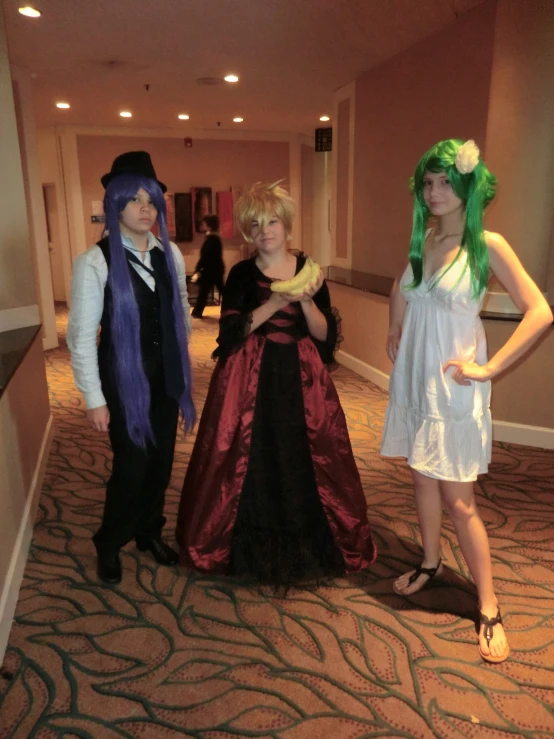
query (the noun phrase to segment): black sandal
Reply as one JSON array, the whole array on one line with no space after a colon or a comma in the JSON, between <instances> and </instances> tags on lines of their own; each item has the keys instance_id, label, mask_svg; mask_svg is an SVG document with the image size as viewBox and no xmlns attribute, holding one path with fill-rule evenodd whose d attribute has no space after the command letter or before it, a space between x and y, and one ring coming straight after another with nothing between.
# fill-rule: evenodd
<instances>
[{"instance_id":1,"label":"black sandal","mask_svg":"<svg viewBox=\"0 0 554 739\"><path fill-rule=\"evenodd\" d=\"M497 657L490 654L490 642L494 634L494 626L499 625L497 624L503 625L501 614L499 609L497 609L497 615L493 618L487 618L479 609L479 617L480 625L479 630L482 625L485 625L484 635L486 639L489 650L489 654L484 654L479 644L479 653L483 660L492 663L500 663L506 660L510 652L510 648L508 644L506 644L506 648L503 654Z\"/></svg>"},{"instance_id":2,"label":"black sandal","mask_svg":"<svg viewBox=\"0 0 554 739\"><path fill-rule=\"evenodd\" d=\"M407 588L414 583L420 575L427 575L428 579L420 589L421 590L428 586L436 575L439 568L441 564L441 558L439 558L438 564L433 568L417 567L409 578ZM395 591L400 594L403 594L397 591L395 587Z\"/></svg>"}]
</instances>

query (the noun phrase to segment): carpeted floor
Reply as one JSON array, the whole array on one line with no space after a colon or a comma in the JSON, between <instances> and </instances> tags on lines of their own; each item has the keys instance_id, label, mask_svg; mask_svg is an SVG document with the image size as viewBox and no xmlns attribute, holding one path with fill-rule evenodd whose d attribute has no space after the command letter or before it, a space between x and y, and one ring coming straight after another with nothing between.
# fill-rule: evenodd
<instances>
[{"instance_id":1,"label":"carpeted floor","mask_svg":"<svg viewBox=\"0 0 554 739\"><path fill-rule=\"evenodd\" d=\"M519 737L543 739L554 737L554 452L495 443L492 470L478 485L479 502L491 539L496 584L512 648L511 659L498 667L483 664L478 655L474 622L475 597L450 524L445 520L442 547L448 569L446 582L409 599L396 596L391 589L392 578L419 561L418 532L409 475L403 462L380 458L378 450L387 394L342 367L333 373L346 413L380 554L369 576L338 581L315 592L293 592L285 599L276 599L270 592L236 585L224 578L212 578L156 566L150 556L129 545L123 553L124 579L120 587L110 588L97 582L91 534L99 524L110 457L106 438L87 427L80 397L74 387L65 342L46 356L57 431L42 492L33 541L8 648L0 676L0 738L174 739L188 737L198 739L358 739L372 737L501 739ZM209 357L216 335L216 309L211 308L205 321L194 321L193 353L196 400L201 407L213 365ZM180 438L167 505L169 537L173 529L180 488L193 440ZM66 312L59 311L59 332L65 333Z\"/></svg>"}]
</instances>

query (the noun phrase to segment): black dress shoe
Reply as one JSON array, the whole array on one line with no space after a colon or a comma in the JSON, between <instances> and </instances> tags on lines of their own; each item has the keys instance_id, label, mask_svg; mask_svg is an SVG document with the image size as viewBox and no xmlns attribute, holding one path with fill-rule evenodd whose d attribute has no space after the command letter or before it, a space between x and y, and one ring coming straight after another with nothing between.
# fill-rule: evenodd
<instances>
[{"instance_id":1,"label":"black dress shoe","mask_svg":"<svg viewBox=\"0 0 554 739\"><path fill-rule=\"evenodd\" d=\"M100 580L107 584L117 584L121 582L122 576L122 569L118 551L114 553L98 553L97 566L97 573Z\"/></svg>"},{"instance_id":2,"label":"black dress shoe","mask_svg":"<svg viewBox=\"0 0 554 739\"><path fill-rule=\"evenodd\" d=\"M136 542L137 548L141 551L145 551L149 550L152 554L155 560L160 564L170 566L177 564L179 560L179 555L172 548L159 538L147 538L137 537Z\"/></svg>"}]
</instances>

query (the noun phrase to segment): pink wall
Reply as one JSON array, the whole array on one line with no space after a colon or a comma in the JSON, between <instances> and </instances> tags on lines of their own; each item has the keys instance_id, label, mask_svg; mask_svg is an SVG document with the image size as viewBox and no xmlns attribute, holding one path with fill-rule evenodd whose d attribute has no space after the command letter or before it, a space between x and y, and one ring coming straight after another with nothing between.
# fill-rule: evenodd
<instances>
[{"instance_id":1,"label":"pink wall","mask_svg":"<svg viewBox=\"0 0 554 739\"><path fill-rule=\"evenodd\" d=\"M498 4L487 135L487 164L498 179L498 196L491 204L486 222L488 229L502 233L516 251L524 266L542 290L550 286L550 296L554 300L554 284L548 285L548 259L554 271L554 180L552 173L554 164L554 3L541 0L526 0L525 4L505 1Z\"/></svg>"},{"instance_id":2,"label":"pink wall","mask_svg":"<svg viewBox=\"0 0 554 739\"><path fill-rule=\"evenodd\" d=\"M338 106L337 165L337 174L336 197L337 204L336 211L336 256L343 259L347 257L348 250L347 246L348 232L349 186L350 168L350 124L351 118L350 99L341 100Z\"/></svg>"},{"instance_id":3,"label":"pink wall","mask_svg":"<svg viewBox=\"0 0 554 739\"><path fill-rule=\"evenodd\" d=\"M313 246L314 192L314 159L316 155L313 147L301 144L301 196L302 250L308 254L312 254Z\"/></svg>"},{"instance_id":4,"label":"pink wall","mask_svg":"<svg viewBox=\"0 0 554 739\"><path fill-rule=\"evenodd\" d=\"M5 389L0 399L0 479L2 483L0 487L0 599L3 611L0 623L0 657L7 638L6 628L12 619L6 620L6 604L10 602L15 606L12 595L17 592L23 570L13 566L15 560L24 562L31 537L34 518L44 472L44 466L48 457L51 438L49 397L41 335L39 330Z\"/></svg>"},{"instance_id":5,"label":"pink wall","mask_svg":"<svg viewBox=\"0 0 554 739\"><path fill-rule=\"evenodd\" d=\"M486 136L493 49L496 3L492 0L459 18L446 29L417 44L380 66L365 73L356 81L355 116L355 160L353 216L353 269L394 277L405 267L411 227L411 200L407 183L420 156L437 141L446 138L474 138L483 150Z\"/></svg>"},{"instance_id":6,"label":"pink wall","mask_svg":"<svg viewBox=\"0 0 554 739\"><path fill-rule=\"evenodd\" d=\"M185 148L182 139L174 139L126 137L78 136L77 143L88 247L98 239L102 228L90 222L92 200L102 200L104 192L99 178L110 169L113 159L122 152L134 150L146 150L150 153L158 176L167 186L170 192L188 192L193 186L210 186L213 192L213 207L215 208L215 192L227 190L232 186L250 184L257 181L274 181L281 178L289 178L289 142L278 142L194 140L192 148ZM183 247L183 252L196 251L203 240L203 236L195 236L194 242ZM238 237L225 241L226 244L240 244L242 239Z\"/></svg>"}]
</instances>

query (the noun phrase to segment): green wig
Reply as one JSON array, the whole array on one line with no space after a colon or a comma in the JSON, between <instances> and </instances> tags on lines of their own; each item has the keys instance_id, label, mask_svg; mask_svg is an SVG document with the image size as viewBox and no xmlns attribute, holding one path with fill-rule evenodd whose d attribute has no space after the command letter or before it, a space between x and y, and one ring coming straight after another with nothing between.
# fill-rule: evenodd
<instances>
[{"instance_id":1,"label":"green wig","mask_svg":"<svg viewBox=\"0 0 554 739\"><path fill-rule=\"evenodd\" d=\"M474 298L478 298L487 287L489 274L489 256L484 236L483 221L483 211L496 195L496 178L487 168L473 142L465 143L459 139L448 139L436 144L424 154L418 163L414 175L410 181L410 187L414 196L413 228L410 242L409 259L412 267L414 278L409 287L416 288L423 280L423 250L428 219L431 215L423 197L423 182L426 172L445 172L456 196L464 202L465 220L461 246L467 250ZM461 155L469 148L474 158L468 167L458 156L458 167L457 158L458 150L464 145Z\"/></svg>"}]
</instances>

